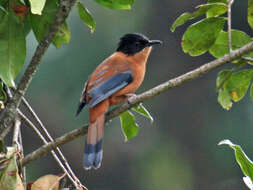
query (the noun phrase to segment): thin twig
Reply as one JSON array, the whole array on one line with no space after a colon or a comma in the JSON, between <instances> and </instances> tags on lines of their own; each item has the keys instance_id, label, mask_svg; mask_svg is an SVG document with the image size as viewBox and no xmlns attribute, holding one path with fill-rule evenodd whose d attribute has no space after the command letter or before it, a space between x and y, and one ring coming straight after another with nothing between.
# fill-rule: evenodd
<instances>
[{"instance_id":1,"label":"thin twig","mask_svg":"<svg viewBox=\"0 0 253 190\"><path fill-rule=\"evenodd\" d=\"M228 17L227 21L228 29L228 37L229 53L231 53L233 51L232 46L232 41L231 26L231 19L232 21L231 17L232 11L231 13L231 8L234 1L235 0L227 0L228 12L227 11Z\"/></svg>"},{"instance_id":2,"label":"thin twig","mask_svg":"<svg viewBox=\"0 0 253 190\"><path fill-rule=\"evenodd\" d=\"M42 122L37 115L30 105L27 100L23 97L22 100L23 105L26 107L36 121L39 125L39 126L46 135L48 139L52 142L54 141L53 139ZM60 159L61 159L68 170L73 179L76 180L77 184L81 184L80 180L77 178L69 164L67 160L60 149L60 148L57 147L56 150L58 152Z\"/></svg>"},{"instance_id":3,"label":"thin twig","mask_svg":"<svg viewBox=\"0 0 253 190\"><path fill-rule=\"evenodd\" d=\"M22 132L20 128L20 130L18 140L20 147L20 159L22 160L24 157L23 140L22 142ZM22 172L21 170L22 176L22 181L25 187L26 187L26 167L22 167L21 165L21 168Z\"/></svg>"},{"instance_id":4,"label":"thin twig","mask_svg":"<svg viewBox=\"0 0 253 190\"><path fill-rule=\"evenodd\" d=\"M79 188L80 186L84 188L86 188L86 187L82 185L79 179L74 175L74 177L71 176L68 171L61 162L61 161L58 157L54 151L51 151L51 153L55 159L56 161L63 170L67 175L69 178L73 183L76 188ZM40 132L30 120L18 109L18 112L21 118L31 127L44 143L44 144L48 144L48 142L43 136ZM38 120L42 126L43 125L42 123L27 101L23 98L23 102L26 107L28 107L29 111L32 112L32 115L35 115L38 123ZM6 91L8 98L12 98L13 96L9 87L6 86ZM24 180L26 175L24 172ZM24 170L23 170L25 173L25 168L23 165ZM51 137L48 132L47 132L50 137ZM21 145L22 143L22 138L21 140ZM57 148L57 149L61 150L58 148ZM21 136L21 131L20 134ZM62 156L64 157L63 154ZM64 159L66 160L65 157ZM21 163L22 165L22 162ZM66 163L65 164L66 166Z\"/></svg>"},{"instance_id":5,"label":"thin twig","mask_svg":"<svg viewBox=\"0 0 253 190\"><path fill-rule=\"evenodd\" d=\"M235 60L248 53L253 50L253 42L252 42L228 54L223 57L210 62L205 64L198 68L191 71L180 76L163 83L135 97L131 98L131 105L127 102L120 106L107 113L106 118L106 122L113 118L119 115L137 104L152 98L166 91L175 87L180 86L187 82L197 78L210 71L227 63ZM37 159L43 156L53 149L54 149L58 146L66 143L86 134L87 134L87 125L67 133L60 137L55 139L55 141L41 147L29 154L25 157L22 163L25 165L32 161Z\"/></svg>"},{"instance_id":6,"label":"thin twig","mask_svg":"<svg viewBox=\"0 0 253 190\"><path fill-rule=\"evenodd\" d=\"M12 143L14 147L15 145L17 149L17 151L19 151L20 147L18 139L20 131L20 127L21 123L19 118L16 118L14 126L13 135Z\"/></svg>"},{"instance_id":7,"label":"thin twig","mask_svg":"<svg viewBox=\"0 0 253 190\"><path fill-rule=\"evenodd\" d=\"M242 57L242 59L248 62L253 62L253 58L251 57Z\"/></svg>"},{"instance_id":8,"label":"thin twig","mask_svg":"<svg viewBox=\"0 0 253 190\"><path fill-rule=\"evenodd\" d=\"M18 112L20 116L23 120L24 121L31 127L44 143L46 146L48 143L47 141L36 127L19 109L18 108ZM77 184L77 183L72 177L69 173L68 171L62 163L54 151L51 151L51 153L56 161L60 167L67 175L70 180L75 186L78 189L79 188L81 184ZM22 166L24 166L23 163Z\"/></svg>"},{"instance_id":9,"label":"thin twig","mask_svg":"<svg viewBox=\"0 0 253 190\"><path fill-rule=\"evenodd\" d=\"M42 58L52 41L60 26L63 24L76 0L60 0L60 5L58 10L53 20L50 25L48 30L41 41L38 45L34 54L20 81L14 94L12 99L9 100L6 105L6 108L1 112L0 117L0 140L2 140L10 130L12 126L13 121L15 118L17 113L17 109L19 106L22 98L26 92L31 82L33 77L38 69L39 66ZM4 133L3 135L1 134Z\"/></svg>"}]
</instances>

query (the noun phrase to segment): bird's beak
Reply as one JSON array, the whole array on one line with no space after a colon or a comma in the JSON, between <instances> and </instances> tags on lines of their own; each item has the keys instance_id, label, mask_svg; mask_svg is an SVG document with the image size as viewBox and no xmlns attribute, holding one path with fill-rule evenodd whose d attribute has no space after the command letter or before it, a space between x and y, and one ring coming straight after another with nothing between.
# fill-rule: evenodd
<instances>
[{"instance_id":1,"label":"bird's beak","mask_svg":"<svg viewBox=\"0 0 253 190\"><path fill-rule=\"evenodd\" d=\"M149 40L148 45L149 46L157 45L161 45L162 43L162 41L158 40Z\"/></svg>"}]
</instances>

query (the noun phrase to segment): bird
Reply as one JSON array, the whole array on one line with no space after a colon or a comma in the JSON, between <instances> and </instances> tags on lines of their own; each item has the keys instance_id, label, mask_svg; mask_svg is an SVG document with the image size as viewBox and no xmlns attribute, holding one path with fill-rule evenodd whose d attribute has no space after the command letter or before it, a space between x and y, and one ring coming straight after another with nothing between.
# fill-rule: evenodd
<instances>
[{"instance_id":1,"label":"bird","mask_svg":"<svg viewBox=\"0 0 253 190\"><path fill-rule=\"evenodd\" d=\"M77 115L81 112L85 105L88 105L89 109L89 122L87 138L85 142L84 161L84 169L88 170L92 168L97 169L100 167L102 161L103 153L102 147L104 132L105 114L110 106L118 105L134 95L134 93L139 87L143 81L146 70L146 64L153 45L162 44L162 41L158 40L151 40L143 34L137 33L129 33L120 38L118 47L114 53L103 61L102 63L98 65L85 84L81 95L80 100L76 114Z\"/></svg>"}]
</instances>

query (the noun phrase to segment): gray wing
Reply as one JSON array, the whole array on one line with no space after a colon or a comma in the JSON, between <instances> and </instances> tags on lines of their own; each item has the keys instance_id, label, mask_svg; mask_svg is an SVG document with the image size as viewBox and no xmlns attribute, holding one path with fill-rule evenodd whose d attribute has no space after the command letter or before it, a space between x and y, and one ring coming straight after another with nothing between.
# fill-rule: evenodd
<instances>
[{"instance_id":1,"label":"gray wing","mask_svg":"<svg viewBox=\"0 0 253 190\"><path fill-rule=\"evenodd\" d=\"M88 105L90 106L88 107L93 107L107 98L113 94L126 86L133 81L132 72L132 70L127 70L127 71L120 73L117 74L113 76L109 79L103 82L96 87L92 89L88 92L89 96L91 99Z\"/></svg>"}]
</instances>

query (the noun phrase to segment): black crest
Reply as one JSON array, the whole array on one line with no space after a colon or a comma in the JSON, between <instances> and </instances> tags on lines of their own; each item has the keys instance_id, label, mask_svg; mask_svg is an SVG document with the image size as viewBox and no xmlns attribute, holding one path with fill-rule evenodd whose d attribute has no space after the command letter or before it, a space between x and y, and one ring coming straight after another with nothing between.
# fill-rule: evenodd
<instances>
[{"instance_id":1,"label":"black crest","mask_svg":"<svg viewBox=\"0 0 253 190\"><path fill-rule=\"evenodd\" d=\"M145 35L136 33L132 33L134 34L127 34L123 36L120 40L119 45L117 49L117 51L122 52L130 56L135 54L139 52L145 48L146 47L152 46L158 44L162 44L162 42L158 40L152 40L148 39Z\"/></svg>"},{"instance_id":2,"label":"black crest","mask_svg":"<svg viewBox=\"0 0 253 190\"><path fill-rule=\"evenodd\" d=\"M117 51L123 52L124 53L128 55L134 55L134 54L139 52L143 49L148 46L150 40L144 35L142 34L133 33L135 34L127 34L123 36L120 40L119 45L117 49Z\"/></svg>"}]
</instances>

